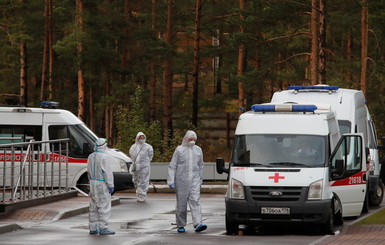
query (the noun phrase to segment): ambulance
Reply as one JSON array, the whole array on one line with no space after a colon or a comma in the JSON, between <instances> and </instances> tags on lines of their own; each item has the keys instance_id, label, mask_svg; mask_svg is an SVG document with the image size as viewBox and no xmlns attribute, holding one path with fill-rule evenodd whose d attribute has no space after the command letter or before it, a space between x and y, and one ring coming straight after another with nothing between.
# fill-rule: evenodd
<instances>
[{"instance_id":1,"label":"ambulance","mask_svg":"<svg viewBox=\"0 0 385 245\"><path fill-rule=\"evenodd\" d=\"M369 151L369 162L368 173L365 173L367 180L369 192L367 197L368 203L372 206L378 206L382 203L384 192L384 187L380 177L381 173L381 167L380 163L377 136L375 126L368 109L366 105L366 101L362 91L351 89L344 89L337 86L322 85L311 86L289 86L287 90L275 92L271 101L273 103L285 103L289 104L302 103L323 103L331 106L331 110L335 112L341 134L348 133L363 133L366 147Z\"/></svg>"},{"instance_id":2,"label":"ambulance","mask_svg":"<svg viewBox=\"0 0 385 245\"><path fill-rule=\"evenodd\" d=\"M16 106L12 107L0 107L0 145L5 144L25 142L32 140L37 141L44 141L69 138L68 151L68 183L69 187L76 187L87 194L89 190L89 182L87 174L87 157L95 150L95 143L98 137L80 120L72 113L66 110L56 109L59 106L57 102L45 101L41 103L41 108L33 108ZM121 190L133 188L132 177L128 170L132 161L128 156L119 150L110 148L107 152L113 172L115 185L115 190ZM59 146L52 144L46 144L47 154L55 153ZM4 159L9 156L4 156L3 150L0 154L1 164L5 164ZM3 179L10 179L6 175ZM67 156L54 156L62 158ZM11 174L9 170L6 174Z\"/></svg>"},{"instance_id":3,"label":"ambulance","mask_svg":"<svg viewBox=\"0 0 385 245\"><path fill-rule=\"evenodd\" d=\"M364 137L362 133L340 135L336 116L329 106L313 104L270 104L252 105L251 110L241 114L236 128L231 160L227 168L222 157L217 159L216 165L218 174L225 172L230 176L225 201L226 211L225 218L227 234L237 234L240 225L265 226L292 223L312 225L321 229L323 233L334 234L335 225L343 225L343 217L359 216L363 210L366 193L366 163Z\"/></svg>"}]
</instances>

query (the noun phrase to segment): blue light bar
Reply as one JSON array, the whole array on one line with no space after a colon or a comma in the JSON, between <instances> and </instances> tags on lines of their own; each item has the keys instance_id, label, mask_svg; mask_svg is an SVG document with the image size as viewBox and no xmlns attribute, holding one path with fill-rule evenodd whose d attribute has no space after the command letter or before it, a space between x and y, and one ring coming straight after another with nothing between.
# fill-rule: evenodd
<instances>
[{"instance_id":1,"label":"blue light bar","mask_svg":"<svg viewBox=\"0 0 385 245\"><path fill-rule=\"evenodd\" d=\"M40 105L43 108L52 108L54 109L58 107L59 105L59 103L58 102L50 101L42 101Z\"/></svg>"},{"instance_id":2,"label":"blue light bar","mask_svg":"<svg viewBox=\"0 0 385 245\"><path fill-rule=\"evenodd\" d=\"M299 90L337 90L340 88L337 86L288 86L288 89Z\"/></svg>"},{"instance_id":3,"label":"blue light bar","mask_svg":"<svg viewBox=\"0 0 385 245\"><path fill-rule=\"evenodd\" d=\"M256 104L252 106L251 105L251 109L256 112L274 112L275 110L275 105L266 105Z\"/></svg>"},{"instance_id":4,"label":"blue light bar","mask_svg":"<svg viewBox=\"0 0 385 245\"><path fill-rule=\"evenodd\" d=\"M317 106L313 105L292 105L292 111L295 112L315 112L313 111L317 110Z\"/></svg>"},{"instance_id":5,"label":"blue light bar","mask_svg":"<svg viewBox=\"0 0 385 245\"><path fill-rule=\"evenodd\" d=\"M284 104L270 105L260 104L256 104L251 107L251 111L258 112L313 112L318 109L317 106L313 105L298 105Z\"/></svg>"}]
</instances>

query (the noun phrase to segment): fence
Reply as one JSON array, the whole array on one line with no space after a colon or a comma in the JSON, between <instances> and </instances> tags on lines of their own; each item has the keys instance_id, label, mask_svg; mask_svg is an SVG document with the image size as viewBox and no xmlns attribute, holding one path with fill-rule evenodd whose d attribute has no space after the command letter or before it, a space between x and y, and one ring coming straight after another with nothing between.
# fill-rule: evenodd
<instances>
[{"instance_id":1,"label":"fence","mask_svg":"<svg viewBox=\"0 0 385 245\"><path fill-rule=\"evenodd\" d=\"M151 162L151 172L150 179L153 181L166 181L167 179L169 162ZM228 176L227 174L218 174L216 171L216 163L214 162L205 162L203 176L202 176L204 181L222 181L227 180Z\"/></svg>"},{"instance_id":2,"label":"fence","mask_svg":"<svg viewBox=\"0 0 385 245\"><path fill-rule=\"evenodd\" d=\"M0 199L0 204L9 204L29 200L43 198L63 193L69 192L68 181L68 143L69 139L57 139L59 140L41 141L35 141L5 144L0 144L0 186L1 190ZM3 136L0 140L8 140L15 141L15 137L6 139ZM51 151L47 150L50 145Z\"/></svg>"}]
</instances>

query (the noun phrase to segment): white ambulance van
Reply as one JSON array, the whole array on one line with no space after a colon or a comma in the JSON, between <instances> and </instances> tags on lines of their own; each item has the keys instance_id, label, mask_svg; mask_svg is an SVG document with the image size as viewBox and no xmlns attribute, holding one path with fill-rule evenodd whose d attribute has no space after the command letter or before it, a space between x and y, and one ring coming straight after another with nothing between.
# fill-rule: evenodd
<instances>
[{"instance_id":1,"label":"white ambulance van","mask_svg":"<svg viewBox=\"0 0 385 245\"><path fill-rule=\"evenodd\" d=\"M320 85L315 86L289 86L287 90L275 92L271 101L273 103L286 103L290 104L301 103L324 103L330 105L332 110L336 113L336 117L338 121L339 129L341 134L348 133L363 133L366 146L369 150L370 154L368 173L364 173L364 177L368 182L368 196L369 204L373 206L379 206L383 199L384 191L384 187L380 177L381 169L377 140L376 128L368 110L363 92L358 90L348 89L343 89L336 86Z\"/></svg>"},{"instance_id":2,"label":"white ambulance van","mask_svg":"<svg viewBox=\"0 0 385 245\"><path fill-rule=\"evenodd\" d=\"M252 106L252 110L241 114L236 128L232 155L229 167L225 167L223 158L217 158L217 172L220 174L224 172L229 174L229 183L225 199L226 211L226 229L228 234L238 233L239 225L251 225L264 226L291 223L297 223L313 225L322 228L323 233L334 234L334 225L342 225L344 217L360 215L363 208L366 191L366 182L362 176L366 171L365 146L362 134L347 134L340 136L335 114L329 107L317 105L262 104Z\"/></svg>"},{"instance_id":3,"label":"white ambulance van","mask_svg":"<svg viewBox=\"0 0 385 245\"><path fill-rule=\"evenodd\" d=\"M26 142L32 139L35 141L44 141L69 138L68 155L68 173L69 177L68 186L76 186L81 190L87 193L89 190L89 182L87 174L87 159L90 153L94 151L96 141L98 137L80 120L73 114L67 110L57 109L58 102L42 102L42 108L16 107L0 107L0 144L4 144ZM112 167L115 185L115 190L122 190L134 187L132 181L132 177L128 170L132 161L126 154L116 149L109 149L108 153ZM54 152L60 147L51 144L47 144L48 149L47 153ZM4 152L0 152L0 158L4 160ZM9 140L13 138L19 138L19 140ZM0 164L5 164L2 160Z\"/></svg>"}]
</instances>

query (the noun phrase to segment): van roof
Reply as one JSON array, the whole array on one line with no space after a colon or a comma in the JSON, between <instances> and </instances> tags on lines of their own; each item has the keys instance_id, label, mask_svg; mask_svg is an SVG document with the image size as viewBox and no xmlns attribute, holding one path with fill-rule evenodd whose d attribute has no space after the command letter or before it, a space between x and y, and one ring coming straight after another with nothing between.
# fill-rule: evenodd
<instances>
[{"instance_id":1,"label":"van roof","mask_svg":"<svg viewBox=\"0 0 385 245\"><path fill-rule=\"evenodd\" d=\"M34 125L38 125L42 124L43 116L45 122L49 122L55 124L66 124L71 125L84 123L82 121L69 111L61 109L50 109L27 107L16 107L0 107L0 124L4 125L5 124L17 125L18 124L27 125L29 124Z\"/></svg>"},{"instance_id":2,"label":"van roof","mask_svg":"<svg viewBox=\"0 0 385 245\"><path fill-rule=\"evenodd\" d=\"M336 90L322 90L324 89L310 90L302 89L300 90L292 89L280 91L274 93L271 102L274 103L324 103L330 104L332 110L337 112L338 119L349 120L352 116L352 112L365 108L366 102L363 92L359 90L349 89L342 89L340 88ZM366 114L366 108L365 111Z\"/></svg>"},{"instance_id":3,"label":"van roof","mask_svg":"<svg viewBox=\"0 0 385 245\"><path fill-rule=\"evenodd\" d=\"M295 112L257 112L249 111L242 114L239 119L235 134L237 135L242 134L295 134L318 135L328 135L329 133L328 120L333 120L335 116L334 112L311 113Z\"/></svg>"}]
</instances>

